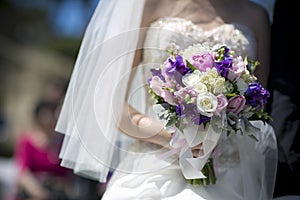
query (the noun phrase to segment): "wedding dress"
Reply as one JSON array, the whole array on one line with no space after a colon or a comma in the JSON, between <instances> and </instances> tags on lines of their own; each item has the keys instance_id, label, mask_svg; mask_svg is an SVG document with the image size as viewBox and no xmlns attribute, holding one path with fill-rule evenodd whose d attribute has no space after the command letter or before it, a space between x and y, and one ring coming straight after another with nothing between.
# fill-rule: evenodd
<instances>
[{"instance_id":1,"label":"wedding dress","mask_svg":"<svg viewBox=\"0 0 300 200\"><path fill-rule=\"evenodd\" d=\"M213 155L215 160L215 169L217 177L217 184L206 186L194 186L188 183L182 174L176 155L163 159L159 157L167 150L157 145L141 141L128 139L128 141L133 141L129 146L128 150L122 155L120 163L114 170L113 175L108 184L107 190L103 196L102 200L131 200L135 199L140 200L149 199L158 200L162 199L167 200L180 200L184 199L193 200L203 199L212 200L265 200L272 199L273 187L277 161L276 140L273 130L270 125L258 121L252 123L262 130L256 134L258 142L247 136L235 135L221 135L219 142ZM256 51L256 41L254 35L250 29L244 25L236 23L224 24L209 30L203 30L192 22L187 19L166 17L168 18L162 18L152 23L147 33L144 43L143 61L138 67L137 71L128 96L128 100L130 104L141 112L155 118L156 116L152 108L154 101L147 92L146 84L148 79L151 75L150 68L161 63L166 59L168 55L165 51L173 43L177 44L182 49L194 43L206 43L211 46L218 44L225 44L238 54L255 59Z\"/></svg>"}]
</instances>

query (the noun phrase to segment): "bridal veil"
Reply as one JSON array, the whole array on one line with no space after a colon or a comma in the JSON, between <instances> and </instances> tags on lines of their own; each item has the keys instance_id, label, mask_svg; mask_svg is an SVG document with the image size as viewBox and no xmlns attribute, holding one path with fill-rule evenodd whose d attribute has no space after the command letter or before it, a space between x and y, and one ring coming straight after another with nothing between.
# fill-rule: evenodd
<instances>
[{"instance_id":1,"label":"bridal veil","mask_svg":"<svg viewBox=\"0 0 300 200\"><path fill-rule=\"evenodd\" d=\"M65 167L73 169L75 173L97 180L104 183L111 167L114 150L119 149L116 145L116 140L118 129L118 123L125 99L127 84L134 57L134 51L136 48L144 4L144 0L125 0L100 0L86 30L70 81L59 118L56 127L56 131L65 134L60 156L62 160L61 165Z\"/></svg>"}]
</instances>

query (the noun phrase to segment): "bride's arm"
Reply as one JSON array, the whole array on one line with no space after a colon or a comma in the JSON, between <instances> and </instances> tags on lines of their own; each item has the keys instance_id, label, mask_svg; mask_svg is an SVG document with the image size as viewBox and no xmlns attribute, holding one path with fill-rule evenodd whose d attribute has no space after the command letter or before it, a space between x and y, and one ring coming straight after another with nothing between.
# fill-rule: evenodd
<instances>
[{"instance_id":1,"label":"bride's arm","mask_svg":"<svg viewBox=\"0 0 300 200\"><path fill-rule=\"evenodd\" d=\"M252 23L254 28L257 41L257 58L260 63L256 70L256 74L259 80L259 81L263 86L263 87L267 88L270 66L270 29L271 27L268 14L265 9L258 5L254 4L253 5L253 10L252 8L253 13L251 14L252 18Z\"/></svg>"},{"instance_id":2,"label":"bride's arm","mask_svg":"<svg viewBox=\"0 0 300 200\"><path fill-rule=\"evenodd\" d=\"M156 144L163 146L171 150L169 143L171 139L171 133L167 132L164 128L163 122L158 121L140 113L131 106L127 104L125 104L122 115L121 121L119 125L119 128L122 132L131 137ZM193 157L197 157L203 154L202 148L202 144L198 144L192 148Z\"/></svg>"},{"instance_id":3,"label":"bride's arm","mask_svg":"<svg viewBox=\"0 0 300 200\"><path fill-rule=\"evenodd\" d=\"M151 118L145 115L138 112L138 111L128 104L125 104L119 126L119 128L122 132L131 137L138 139L156 144L170 148L169 147L169 143L171 138L171 134L164 129L164 126L162 122Z\"/></svg>"},{"instance_id":4,"label":"bride's arm","mask_svg":"<svg viewBox=\"0 0 300 200\"><path fill-rule=\"evenodd\" d=\"M126 103L124 107L120 123L119 124L119 128L122 132L131 137L163 146L169 147L169 143L171 138L171 134L166 131L162 122L153 119L147 116L140 113L134 108L130 105ZM131 82L133 79L135 69L140 63L142 59L142 50L145 36L147 32L147 27L149 27L150 23L155 20L156 16L155 11L158 10L159 5L159 1L150 1L145 1L145 7L141 24L141 27L139 39L133 63L133 72L130 79L129 85L131 85Z\"/></svg>"}]
</instances>

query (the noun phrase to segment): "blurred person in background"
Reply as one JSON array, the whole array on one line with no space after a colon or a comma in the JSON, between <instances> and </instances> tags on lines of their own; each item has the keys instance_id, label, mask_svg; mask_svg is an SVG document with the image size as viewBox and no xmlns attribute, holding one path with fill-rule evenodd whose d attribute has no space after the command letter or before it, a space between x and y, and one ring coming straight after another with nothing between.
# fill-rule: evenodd
<instances>
[{"instance_id":1,"label":"blurred person in background","mask_svg":"<svg viewBox=\"0 0 300 200\"><path fill-rule=\"evenodd\" d=\"M62 100L65 93L67 83L63 80L58 78L54 79L54 78L52 79L47 81L43 91L43 100L57 104L60 104Z\"/></svg>"},{"instance_id":2,"label":"blurred person in background","mask_svg":"<svg viewBox=\"0 0 300 200\"><path fill-rule=\"evenodd\" d=\"M33 129L21 133L16 143L15 150L15 158L18 178L17 179L17 200L29 199L62 200L78 200L83 198L94 199L99 199L98 190L98 183L73 174L69 169L60 166L59 151L64 136L53 131L60 110L59 101L52 101L43 99L37 103L34 112L35 125Z\"/></svg>"},{"instance_id":3,"label":"blurred person in background","mask_svg":"<svg viewBox=\"0 0 300 200\"><path fill-rule=\"evenodd\" d=\"M20 135L16 144L15 151L15 159L18 171L17 187L18 193L18 199L70 199L70 195L68 192L69 186L66 187L71 180L70 172L67 169L60 166L58 156L58 150L61 144L62 137L57 134L54 134L53 129L56 122L57 104L44 101L40 101L36 106L34 112L35 126L32 130L26 131Z\"/></svg>"}]
</instances>

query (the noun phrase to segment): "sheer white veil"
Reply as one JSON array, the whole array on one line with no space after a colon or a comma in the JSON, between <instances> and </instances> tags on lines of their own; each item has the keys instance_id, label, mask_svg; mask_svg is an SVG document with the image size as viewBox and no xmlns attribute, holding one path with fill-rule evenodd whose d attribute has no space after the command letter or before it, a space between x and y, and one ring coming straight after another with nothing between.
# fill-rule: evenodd
<instances>
[{"instance_id":1,"label":"sheer white veil","mask_svg":"<svg viewBox=\"0 0 300 200\"><path fill-rule=\"evenodd\" d=\"M114 151L117 147L116 140L118 130L117 126L125 100L126 90L129 76L139 35L139 31L144 5L144 0L100 0L92 17L84 35L79 53L75 65L61 111L56 127L56 131L65 134L63 143L60 154L61 162L62 166L73 169L75 173L104 183L112 164L112 158Z\"/></svg>"}]
</instances>

